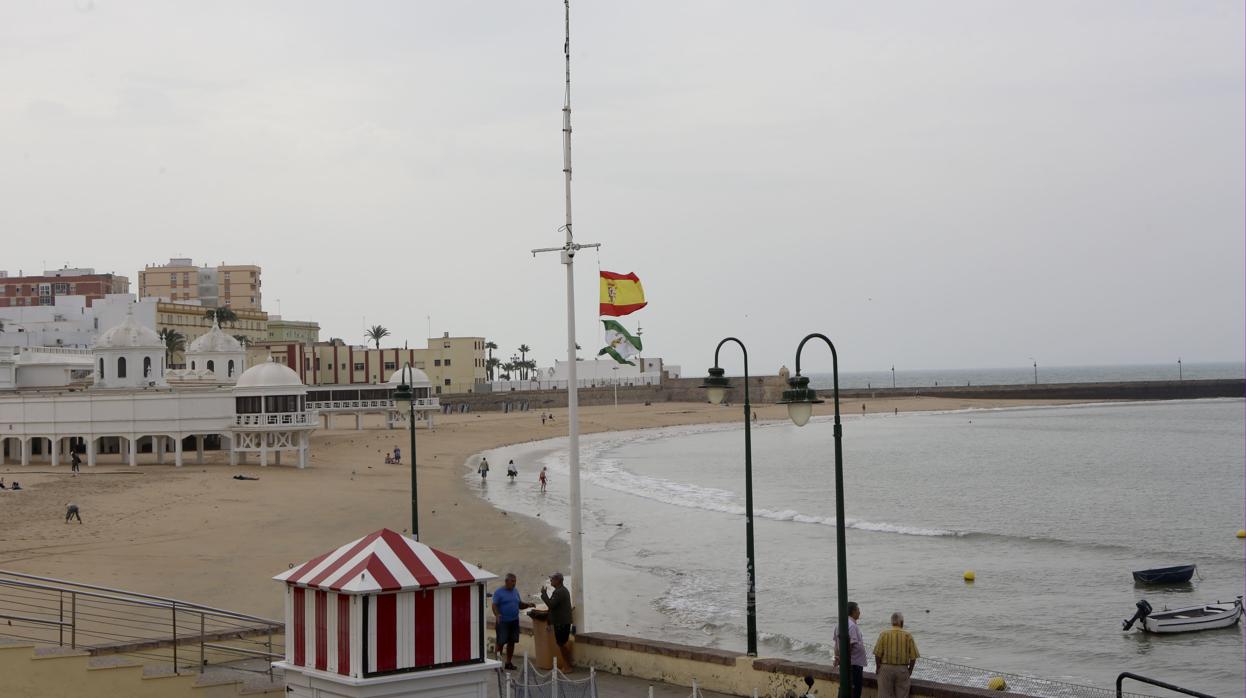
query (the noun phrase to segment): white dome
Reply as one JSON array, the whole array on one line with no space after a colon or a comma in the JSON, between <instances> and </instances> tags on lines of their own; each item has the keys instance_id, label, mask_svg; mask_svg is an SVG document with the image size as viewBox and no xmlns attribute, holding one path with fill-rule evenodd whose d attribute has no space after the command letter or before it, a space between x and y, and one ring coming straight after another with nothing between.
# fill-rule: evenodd
<instances>
[{"instance_id":1,"label":"white dome","mask_svg":"<svg viewBox=\"0 0 1246 698\"><path fill-rule=\"evenodd\" d=\"M107 330L100 335L95 344L95 349L126 348L146 348L163 350L166 346L159 336L155 331L140 324L132 314L128 314L122 323Z\"/></svg>"},{"instance_id":2,"label":"white dome","mask_svg":"<svg viewBox=\"0 0 1246 698\"><path fill-rule=\"evenodd\" d=\"M303 384L297 373L285 365L273 361L259 364L244 371L239 377L235 385L239 388L276 387L292 386L303 387Z\"/></svg>"},{"instance_id":3,"label":"white dome","mask_svg":"<svg viewBox=\"0 0 1246 698\"><path fill-rule=\"evenodd\" d=\"M192 341L187 348L187 353L242 353L244 349L239 341L221 330L218 323L214 321L213 326L208 332Z\"/></svg>"},{"instance_id":4,"label":"white dome","mask_svg":"<svg viewBox=\"0 0 1246 698\"><path fill-rule=\"evenodd\" d=\"M421 370L412 367L407 370L407 375L411 380L411 385L416 386L429 386L431 383L427 375ZM400 368L391 375L386 385L398 386L403 382L403 369Z\"/></svg>"}]
</instances>

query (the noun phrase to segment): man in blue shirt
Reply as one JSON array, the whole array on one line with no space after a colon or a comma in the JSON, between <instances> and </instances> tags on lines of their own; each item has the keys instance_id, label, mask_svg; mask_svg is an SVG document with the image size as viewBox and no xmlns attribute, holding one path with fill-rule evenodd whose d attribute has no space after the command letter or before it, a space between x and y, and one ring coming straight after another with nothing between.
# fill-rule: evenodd
<instances>
[{"instance_id":1,"label":"man in blue shirt","mask_svg":"<svg viewBox=\"0 0 1246 698\"><path fill-rule=\"evenodd\" d=\"M508 573L505 578L504 585L493 592L491 608L495 615L496 637L497 649L500 655L505 647L505 669L510 670L516 669L512 662L515 644L519 637L519 612L523 609L533 607L534 604L523 602L519 593L516 589L516 574Z\"/></svg>"}]
</instances>

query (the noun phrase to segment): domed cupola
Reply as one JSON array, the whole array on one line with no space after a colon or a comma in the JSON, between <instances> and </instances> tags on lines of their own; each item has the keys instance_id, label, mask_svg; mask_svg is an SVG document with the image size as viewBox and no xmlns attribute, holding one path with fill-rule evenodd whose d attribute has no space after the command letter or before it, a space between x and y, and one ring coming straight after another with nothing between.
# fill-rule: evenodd
<instances>
[{"instance_id":1,"label":"domed cupola","mask_svg":"<svg viewBox=\"0 0 1246 698\"><path fill-rule=\"evenodd\" d=\"M187 370L194 372L209 372L218 380L224 382L235 382L245 369L245 350L239 341L221 330L218 322L214 319L212 328L208 332L192 341L185 351Z\"/></svg>"},{"instance_id":2,"label":"domed cupola","mask_svg":"<svg viewBox=\"0 0 1246 698\"><path fill-rule=\"evenodd\" d=\"M140 324L133 315L132 306L123 321L100 335L93 348L95 361L94 386L101 388L129 388L162 387L166 385L164 374L165 344L155 331Z\"/></svg>"}]
</instances>

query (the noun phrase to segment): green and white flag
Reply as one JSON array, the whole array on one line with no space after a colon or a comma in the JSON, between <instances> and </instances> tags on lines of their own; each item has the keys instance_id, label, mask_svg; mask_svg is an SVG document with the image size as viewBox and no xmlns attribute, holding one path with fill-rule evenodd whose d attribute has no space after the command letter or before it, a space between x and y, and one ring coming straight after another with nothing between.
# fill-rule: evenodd
<instances>
[{"instance_id":1,"label":"green and white flag","mask_svg":"<svg viewBox=\"0 0 1246 698\"><path fill-rule=\"evenodd\" d=\"M609 355L621 364L635 365L635 363L627 360L627 357L637 355L643 348L640 338L632 334L618 322L614 320L602 320L605 327L605 336L606 346L599 351L598 356Z\"/></svg>"}]
</instances>

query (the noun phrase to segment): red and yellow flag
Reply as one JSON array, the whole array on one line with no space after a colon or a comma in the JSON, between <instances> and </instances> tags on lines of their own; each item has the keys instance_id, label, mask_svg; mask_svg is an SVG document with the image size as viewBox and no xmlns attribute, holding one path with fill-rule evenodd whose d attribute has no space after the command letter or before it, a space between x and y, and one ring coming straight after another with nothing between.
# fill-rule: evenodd
<instances>
[{"instance_id":1,"label":"red and yellow flag","mask_svg":"<svg viewBox=\"0 0 1246 698\"><path fill-rule=\"evenodd\" d=\"M639 310L647 305L644 296L643 288L639 279L634 273L622 274L606 271L600 271L600 316L624 316Z\"/></svg>"}]
</instances>

